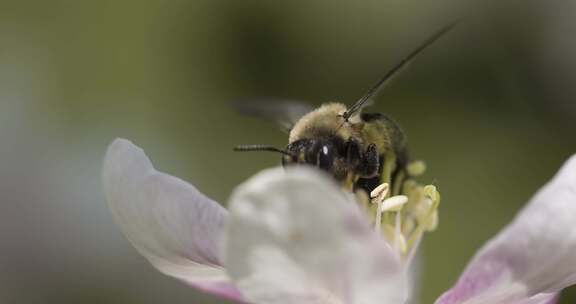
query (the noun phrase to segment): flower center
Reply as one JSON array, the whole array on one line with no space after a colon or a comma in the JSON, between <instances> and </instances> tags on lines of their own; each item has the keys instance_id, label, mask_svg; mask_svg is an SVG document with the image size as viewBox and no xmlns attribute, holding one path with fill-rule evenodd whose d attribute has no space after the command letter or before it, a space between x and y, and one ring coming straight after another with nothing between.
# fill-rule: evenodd
<instances>
[{"instance_id":1,"label":"flower center","mask_svg":"<svg viewBox=\"0 0 576 304\"><path fill-rule=\"evenodd\" d=\"M402 187L402 191L403 195L390 195L390 187L388 183L384 183L373 190L370 194L372 205L369 209L370 215L374 222L375 230L383 235L392 246L404 259L411 259L415 253L424 233L435 230L438 224L438 208L440 201L440 195L435 186L431 185L423 186L412 180L407 180Z\"/></svg>"}]
</instances>

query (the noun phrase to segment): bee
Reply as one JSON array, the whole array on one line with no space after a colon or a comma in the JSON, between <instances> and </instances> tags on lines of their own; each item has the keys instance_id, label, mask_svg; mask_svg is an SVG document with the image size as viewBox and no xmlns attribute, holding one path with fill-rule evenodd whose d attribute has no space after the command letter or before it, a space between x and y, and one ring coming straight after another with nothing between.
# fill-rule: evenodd
<instances>
[{"instance_id":1,"label":"bee","mask_svg":"<svg viewBox=\"0 0 576 304\"><path fill-rule=\"evenodd\" d=\"M276 120L289 132L288 144L285 149L264 145L244 145L235 147L235 151L269 151L282 154L282 164L285 166L305 164L315 166L331 174L345 189L355 192L362 190L370 194L379 184L388 183L393 190L392 194L400 194L402 184L408 179L423 172L422 163L410 159L407 148L406 137L399 124L385 114L379 113L364 113L363 109L368 106L380 90L401 70L419 54L455 27L458 22L451 22L429 37L383 75L359 100L349 107L341 103L327 103L316 109L294 102L284 102L271 105L261 104L254 106L239 103L239 109L244 113Z\"/></svg>"}]
</instances>

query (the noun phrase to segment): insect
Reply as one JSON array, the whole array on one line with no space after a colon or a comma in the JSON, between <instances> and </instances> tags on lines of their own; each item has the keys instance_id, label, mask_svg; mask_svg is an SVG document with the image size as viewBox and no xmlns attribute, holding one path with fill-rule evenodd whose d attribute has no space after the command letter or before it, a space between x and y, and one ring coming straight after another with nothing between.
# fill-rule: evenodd
<instances>
[{"instance_id":1,"label":"insect","mask_svg":"<svg viewBox=\"0 0 576 304\"><path fill-rule=\"evenodd\" d=\"M247 114L256 115L275 120L289 131L288 145L283 149L265 145L244 145L235 147L235 151L269 151L282 154L282 164L286 166L298 164L306 164L315 166L330 173L346 189L352 191L364 190L369 193L382 183L389 183L393 195L402 193L401 187L405 180L424 171L418 169L418 162L411 161L408 154L405 135L399 125L385 114L379 113L363 113L362 111L385 85L404 67L420 53L455 27L458 22L452 22L433 34L388 71L369 89L367 93L350 107L340 103L328 103L314 109L298 103L287 102L271 105L261 104L257 106L240 105L240 110Z\"/></svg>"}]
</instances>

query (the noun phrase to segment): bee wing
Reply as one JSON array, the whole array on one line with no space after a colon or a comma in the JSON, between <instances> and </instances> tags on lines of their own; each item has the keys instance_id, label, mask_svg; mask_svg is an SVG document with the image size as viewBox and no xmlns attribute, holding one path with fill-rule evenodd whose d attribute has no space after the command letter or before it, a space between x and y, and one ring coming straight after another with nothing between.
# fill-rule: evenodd
<instances>
[{"instance_id":1,"label":"bee wing","mask_svg":"<svg viewBox=\"0 0 576 304\"><path fill-rule=\"evenodd\" d=\"M232 103L233 107L237 109L240 113L245 115L264 119L276 123L283 131L288 132L291 130L294 125L300 118L314 109L312 106L304 102L293 100L258 99L260 100L238 101Z\"/></svg>"}]
</instances>

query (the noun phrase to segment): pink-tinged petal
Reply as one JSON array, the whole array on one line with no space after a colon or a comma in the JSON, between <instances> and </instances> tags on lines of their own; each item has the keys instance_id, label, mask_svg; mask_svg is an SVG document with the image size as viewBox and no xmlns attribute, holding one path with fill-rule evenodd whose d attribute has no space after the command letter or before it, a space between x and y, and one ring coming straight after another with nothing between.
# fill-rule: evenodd
<instances>
[{"instance_id":1,"label":"pink-tinged petal","mask_svg":"<svg viewBox=\"0 0 576 304\"><path fill-rule=\"evenodd\" d=\"M267 170L252 178L236 190L231 199L226 246L226 265L230 275L245 297L255 303L264 304L359 303L363 304L404 303L406 296L406 277L399 258L384 240L369 227L367 219L350 196L346 194L327 176L312 168L295 167L284 170L280 168Z\"/></svg>"},{"instance_id":2,"label":"pink-tinged petal","mask_svg":"<svg viewBox=\"0 0 576 304\"><path fill-rule=\"evenodd\" d=\"M509 304L553 304L557 303L558 299L559 299L560 295L559 293L540 293L529 298L511 303Z\"/></svg>"},{"instance_id":3,"label":"pink-tinged petal","mask_svg":"<svg viewBox=\"0 0 576 304\"><path fill-rule=\"evenodd\" d=\"M225 223L228 215L225 209L199 192L196 188L180 179L155 170L149 159L141 149L125 139L116 139L109 147L104 161L103 172L103 185L110 208L118 224L135 248L144 256L160 271L167 275L178 278L202 290L229 298L238 299L240 294L231 284L222 266L220 255Z\"/></svg>"},{"instance_id":4,"label":"pink-tinged petal","mask_svg":"<svg viewBox=\"0 0 576 304\"><path fill-rule=\"evenodd\" d=\"M522 303L541 293L551 294L576 283L576 156L572 156L564 165L554 178L537 193L528 204L507 227L481 249L472 260L454 287L441 296L436 302L438 304L469 303L484 303L495 304ZM552 301L554 296L550 295Z\"/></svg>"}]
</instances>

